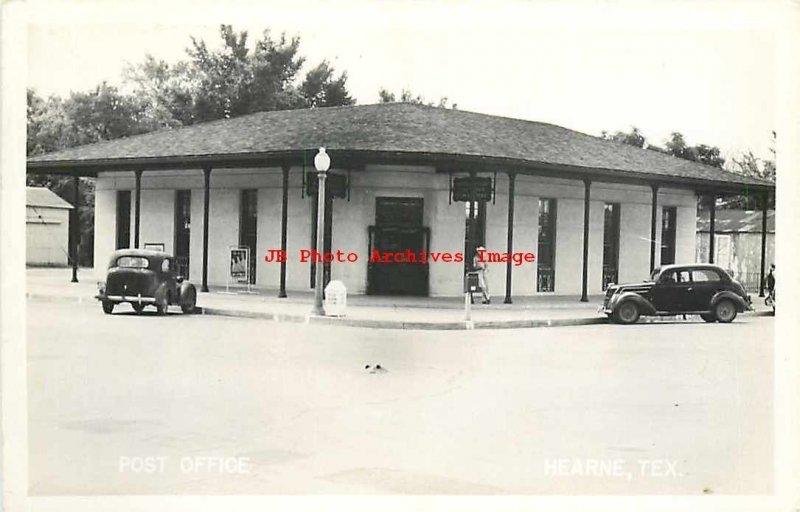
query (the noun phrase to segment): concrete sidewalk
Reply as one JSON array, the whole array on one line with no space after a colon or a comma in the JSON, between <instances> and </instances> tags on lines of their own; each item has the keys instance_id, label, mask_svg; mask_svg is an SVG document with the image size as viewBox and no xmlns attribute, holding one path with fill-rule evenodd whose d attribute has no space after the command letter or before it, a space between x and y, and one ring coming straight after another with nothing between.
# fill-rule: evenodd
<instances>
[{"instance_id":1,"label":"concrete sidewalk","mask_svg":"<svg viewBox=\"0 0 800 512\"><path fill-rule=\"evenodd\" d=\"M291 292L287 298L277 299L277 290L261 289L253 293L226 293L224 288L212 287L209 293L198 293L198 313L204 314L266 319L276 321L391 329L435 329L439 330L521 328L597 324L607 323L607 317L596 310L602 302L602 295L590 296L587 303L580 302L578 296L543 296L514 298L514 304L503 304L503 296L495 296L491 305L482 305L478 299L472 307L472 324L468 325L464 320L464 298L442 298L349 296L346 317L319 317L310 315L314 293L306 292ZM92 269L80 269L78 283L71 283L71 269L31 268L27 270L27 298L41 300L72 300L82 302L96 302L97 285ZM756 307L760 306L765 314L762 298L753 297Z\"/></svg>"}]
</instances>

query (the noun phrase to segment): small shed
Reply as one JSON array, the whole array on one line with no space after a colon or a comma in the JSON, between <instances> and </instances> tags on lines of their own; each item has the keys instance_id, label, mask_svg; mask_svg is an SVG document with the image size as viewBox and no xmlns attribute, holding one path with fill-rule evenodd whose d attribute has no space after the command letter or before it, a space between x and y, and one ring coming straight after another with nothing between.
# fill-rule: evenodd
<instances>
[{"instance_id":1,"label":"small shed","mask_svg":"<svg viewBox=\"0 0 800 512\"><path fill-rule=\"evenodd\" d=\"M69 230L69 213L73 206L45 187L27 187L26 192L26 264L37 266L65 266L69 265L68 252Z\"/></svg>"},{"instance_id":2,"label":"small shed","mask_svg":"<svg viewBox=\"0 0 800 512\"><path fill-rule=\"evenodd\" d=\"M760 279L762 224L762 212L750 210L732 210L723 209L717 211L715 217L715 254L714 263L724 268L746 285L748 289L758 289ZM697 226L697 241L696 246L698 262L707 262L709 253L710 217L708 211L698 215ZM775 228L775 210L769 210L767 216L766 245L766 266L774 262Z\"/></svg>"}]
</instances>

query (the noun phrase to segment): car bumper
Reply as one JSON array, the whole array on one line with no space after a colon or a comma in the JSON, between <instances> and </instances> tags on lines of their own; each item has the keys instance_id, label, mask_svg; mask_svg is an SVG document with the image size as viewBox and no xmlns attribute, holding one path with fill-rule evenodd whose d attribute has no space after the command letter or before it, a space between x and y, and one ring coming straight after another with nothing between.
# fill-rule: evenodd
<instances>
[{"instance_id":1,"label":"car bumper","mask_svg":"<svg viewBox=\"0 0 800 512\"><path fill-rule=\"evenodd\" d=\"M121 302L125 302L145 304L153 304L157 301L152 297L143 297L139 295L135 296L113 295L97 294L95 298L102 301Z\"/></svg>"}]
</instances>

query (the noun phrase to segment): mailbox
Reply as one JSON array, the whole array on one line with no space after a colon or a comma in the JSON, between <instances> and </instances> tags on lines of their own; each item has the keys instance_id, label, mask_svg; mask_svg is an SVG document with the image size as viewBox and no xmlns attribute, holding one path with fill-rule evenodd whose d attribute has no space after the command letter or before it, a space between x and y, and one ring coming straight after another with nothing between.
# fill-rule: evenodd
<instances>
[{"instance_id":1,"label":"mailbox","mask_svg":"<svg viewBox=\"0 0 800 512\"><path fill-rule=\"evenodd\" d=\"M324 308L326 316L344 316L347 302L347 291L345 286L341 281L333 280L325 287L325 293Z\"/></svg>"},{"instance_id":2,"label":"mailbox","mask_svg":"<svg viewBox=\"0 0 800 512\"><path fill-rule=\"evenodd\" d=\"M478 272L467 272L465 276L464 287L464 293L478 293L482 291L481 287L479 283Z\"/></svg>"}]
</instances>

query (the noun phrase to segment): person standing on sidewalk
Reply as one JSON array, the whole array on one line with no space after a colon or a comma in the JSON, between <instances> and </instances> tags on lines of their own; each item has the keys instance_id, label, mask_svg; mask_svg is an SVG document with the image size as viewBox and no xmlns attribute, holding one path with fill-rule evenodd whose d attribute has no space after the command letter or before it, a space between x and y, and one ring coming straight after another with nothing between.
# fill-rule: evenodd
<instances>
[{"instance_id":1,"label":"person standing on sidewalk","mask_svg":"<svg viewBox=\"0 0 800 512\"><path fill-rule=\"evenodd\" d=\"M482 304L490 304L490 295L488 285L486 278L486 273L488 270L487 264L482 257L486 250L482 245L476 248L472 263L473 271L477 272L479 285L480 286L483 299Z\"/></svg>"},{"instance_id":2,"label":"person standing on sidewalk","mask_svg":"<svg viewBox=\"0 0 800 512\"><path fill-rule=\"evenodd\" d=\"M770 265L770 269L768 274L766 278L766 285L768 292L768 298L774 301L775 295L775 290L774 292L775 284L775 274L774 276L775 269L775 265L774 263Z\"/></svg>"}]
</instances>

